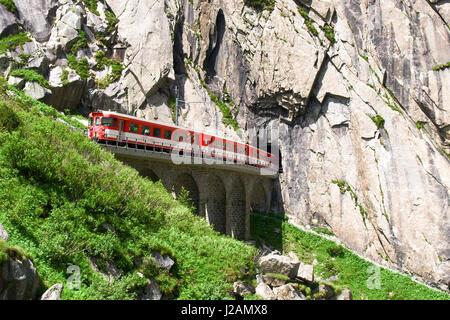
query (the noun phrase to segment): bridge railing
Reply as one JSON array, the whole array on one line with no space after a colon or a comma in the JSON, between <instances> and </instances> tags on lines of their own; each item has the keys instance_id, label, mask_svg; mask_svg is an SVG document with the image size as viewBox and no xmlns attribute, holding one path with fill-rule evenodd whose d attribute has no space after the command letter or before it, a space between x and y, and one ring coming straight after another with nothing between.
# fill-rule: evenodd
<instances>
[{"instance_id":1,"label":"bridge railing","mask_svg":"<svg viewBox=\"0 0 450 320\"><path fill-rule=\"evenodd\" d=\"M138 150L146 153L149 152L161 154L173 154L174 147L170 144L159 146L155 140L151 139L140 141L137 138L132 140L126 137L124 142L120 142L117 135L109 135L105 132L105 141L98 140L99 143L116 148L121 148L129 150ZM215 153L212 152L208 154L199 148L191 147L188 153L184 149L176 150L176 152L181 153L181 156L192 160L191 163L196 164L222 164L252 167L270 171L266 175L278 175L278 167L268 168L262 168L248 161L248 155L244 161L237 161L236 157L231 161L227 161L214 155Z\"/></svg>"}]
</instances>

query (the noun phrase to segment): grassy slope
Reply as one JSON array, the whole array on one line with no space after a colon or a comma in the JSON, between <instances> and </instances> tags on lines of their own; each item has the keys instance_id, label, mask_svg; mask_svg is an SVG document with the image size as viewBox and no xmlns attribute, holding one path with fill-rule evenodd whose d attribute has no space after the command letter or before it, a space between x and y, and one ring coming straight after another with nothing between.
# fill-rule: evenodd
<instances>
[{"instance_id":1,"label":"grassy slope","mask_svg":"<svg viewBox=\"0 0 450 320\"><path fill-rule=\"evenodd\" d=\"M160 183L154 183L139 176L137 172L115 160L113 156L85 138L81 133L72 132L68 127L54 120L55 114L51 108L20 94L5 90L7 85L2 78L0 84L0 221L8 231L10 238L8 245L21 247L31 257L47 287L57 283L65 284L70 274L66 273L68 265L73 264L81 268L81 290L72 290L65 286L62 299L128 299L134 297L134 292L146 283L137 273L155 277L164 292L180 299L228 299L233 280L244 277L243 270L254 270L253 258L257 250L238 241L218 234L202 219L193 215L188 208L173 200ZM122 277L110 283L91 267L88 257L95 257L101 270L111 261L122 271ZM149 257L152 250L169 253L176 262L170 274L156 267Z\"/></svg>"},{"instance_id":2,"label":"grassy slope","mask_svg":"<svg viewBox=\"0 0 450 320\"><path fill-rule=\"evenodd\" d=\"M325 238L310 232L304 231L278 218L271 216L266 216L254 214L251 218L252 238L258 242L262 240L276 248L285 252L294 251L302 261L311 264L315 258L319 263L315 268L315 278L326 279L334 275L338 275L338 280L331 282L337 287L347 287L351 289L354 299L373 299L377 300L392 299L412 300L417 299L429 300L434 299L449 300L450 296L445 293L431 289L410 279L410 278L385 269L381 268L380 289L369 289L366 283L368 278L375 273L367 271L373 264L361 258L348 250ZM276 233L273 229L279 229L281 233Z\"/></svg>"}]
</instances>

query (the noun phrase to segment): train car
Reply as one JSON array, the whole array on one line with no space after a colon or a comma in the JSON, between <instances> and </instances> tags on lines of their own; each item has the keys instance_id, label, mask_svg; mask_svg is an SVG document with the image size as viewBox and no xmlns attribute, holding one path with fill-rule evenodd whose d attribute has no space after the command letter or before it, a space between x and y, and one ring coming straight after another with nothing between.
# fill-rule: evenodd
<instances>
[{"instance_id":1,"label":"train car","mask_svg":"<svg viewBox=\"0 0 450 320\"><path fill-rule=\"evenodd\" d=\"M133 146L137 148L152 148L153 150L169 152L172 150L181 150L188 153L197 154L205 158L218 159L236 163L245 164L268 168L273 167L271 160L273 159L271 154L255 147L234 141L226 138L175 126L147 120L115 112L107 111L98 111L89 114L88 123L88 137L100 143Z\"/></svg>"}]
</instances>

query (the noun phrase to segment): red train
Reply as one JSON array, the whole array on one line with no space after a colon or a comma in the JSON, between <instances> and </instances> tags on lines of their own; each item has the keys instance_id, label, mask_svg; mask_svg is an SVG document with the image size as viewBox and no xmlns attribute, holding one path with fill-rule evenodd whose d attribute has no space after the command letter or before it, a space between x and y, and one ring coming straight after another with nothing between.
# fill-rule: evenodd
<instances>
[{"instance_id":1,"label":"red train","mask_svg":"<svg viewBox=\"0 0 450 320\"><path fill-rule=\"evenodd\" d=\"M187 153L194 153L200 155L204 158L211 158L227 160L236 163L246 164L276 170L278 162L272 154L256 147L231 140L226 138L182 128L177 126L164 124L110 111L98 111L89 114L88 123L88 137L102 143L133 146L141 149L145 148L160 151L170 152L173 150L181 150Z\"/></svg>"}]
</instances>

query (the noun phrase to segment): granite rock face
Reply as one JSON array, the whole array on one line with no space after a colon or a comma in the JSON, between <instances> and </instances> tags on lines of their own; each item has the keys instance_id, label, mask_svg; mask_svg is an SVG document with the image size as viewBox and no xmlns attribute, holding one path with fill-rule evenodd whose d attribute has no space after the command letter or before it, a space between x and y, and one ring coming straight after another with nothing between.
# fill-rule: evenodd
<instances>
[{"instance_id":1,"label":"granite rock face","mask_svg":"<svg viewBox=\"0 0 450 320\"><path fill-rule=\"evenodd\" d=\"M180 1L108 0L99 3L95 13L88 9L83 1L32 0L16 2L18 13L0 12L2 36L25 29L34 40L23 47L35 58L41 71L50 82L51 94L46 93L44 100L57 108L108 109L173 124L173 102L175 96L190 103L180 104L179 124L193 129L214 132L217 124L218 133L245 142L250 131L274 125L279 129L279 145L283 168L278 184L280 193L272 209L285 213L292 223L306 226L327 227L349 248L374 262L409 273L418 280L443 290L449 290L450 258L448 247L450 240L449 217L450 154L449 133L450 68L434 68L450 61L449 1L374 1L338 0L316 1L278 0L272 10L258 11L245 5L243 0ZM75 55L79 61L85 57L88 73L85 78L76 78L67 60L73 45L81 39L79 31L83 29L87 43ZM106 69L98 68L96 54L103 50L108 58L120 62L124 68L119 77L110 83L104 83ZM223 101L231 111L227 116L236 119L240 132L227 125L215 101ZM19 47L0 58L18 60ZM111 12L119 19L117 24L111 23ZM68 73L69 79L63 82L63 76ZM2 66L6 76L9 69Z\"/></svg>"}]
</instances>

